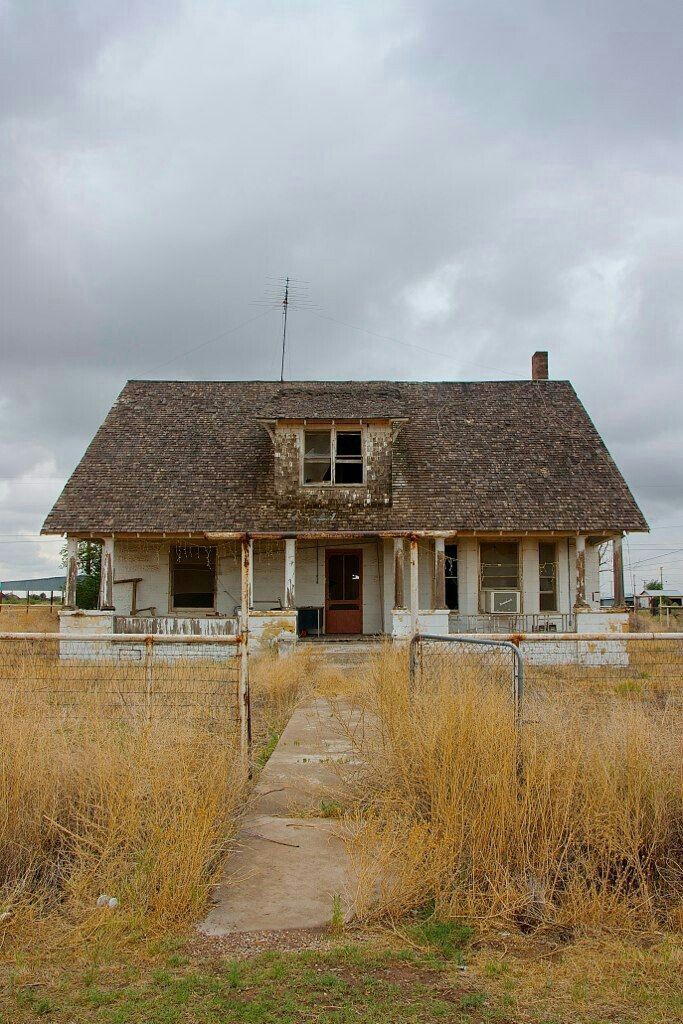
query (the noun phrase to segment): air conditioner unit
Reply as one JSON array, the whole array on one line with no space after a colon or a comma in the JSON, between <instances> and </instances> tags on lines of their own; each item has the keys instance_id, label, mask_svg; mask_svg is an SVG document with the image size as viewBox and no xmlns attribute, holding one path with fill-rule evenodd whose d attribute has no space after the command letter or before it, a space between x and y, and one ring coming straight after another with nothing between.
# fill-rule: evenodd
<instances>
[{"instance_id":1,"label":"air conditioner unit","mask_svg":"<svg viewBox=\"0 0 683 1024\"><path fill-rule=\"evenodd\" d=\"M520 595L519 591L513 590L506 590L494 591L484 591L484 610L488 613L497 613L518 614L520 610Z\"/></svg>"}]
</instances>

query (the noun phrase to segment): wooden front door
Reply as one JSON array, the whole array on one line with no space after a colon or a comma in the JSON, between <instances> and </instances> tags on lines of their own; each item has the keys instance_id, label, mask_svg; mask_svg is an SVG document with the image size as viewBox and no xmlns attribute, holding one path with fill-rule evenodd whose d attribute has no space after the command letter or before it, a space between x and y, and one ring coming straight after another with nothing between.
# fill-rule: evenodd
<instances>
[{"instance_id":1,"label":"wooden front door","mask_svg":"<svg viewBox=\"0 0 683 1024\"><path fill-rule=\"evenodd\" d=\"M335 550L326 549L326 598L325 602L326 618L325 630L327 634L361 634L363 627L362 592L362 550Z\"/></svg>"}]
</instances>

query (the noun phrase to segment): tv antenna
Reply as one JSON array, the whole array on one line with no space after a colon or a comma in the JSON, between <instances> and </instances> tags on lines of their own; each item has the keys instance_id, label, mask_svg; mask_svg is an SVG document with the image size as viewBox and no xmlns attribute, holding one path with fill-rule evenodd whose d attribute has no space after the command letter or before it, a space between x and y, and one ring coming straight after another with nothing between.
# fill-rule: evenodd
<instances>
[{"instance_id":1,"label":"tv antenna","mask_svg":"<svg viewBox=\"0 0 683 1024\"><path fill-rule=\"evenodd\" d=\"M285 280L285 285L284 296L282 300L283 325L282 342L281 372L280 381L284 382L284 374L286 347L286 342L287 320L289 301L289 277L287 276Z\"/></svg>"}]
</instances>

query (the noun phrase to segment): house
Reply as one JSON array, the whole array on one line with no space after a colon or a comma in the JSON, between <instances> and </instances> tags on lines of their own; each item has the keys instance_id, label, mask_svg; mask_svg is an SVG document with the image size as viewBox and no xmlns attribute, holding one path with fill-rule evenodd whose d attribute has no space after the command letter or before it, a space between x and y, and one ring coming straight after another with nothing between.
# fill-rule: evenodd
<instances>
[{"instance_id":1,"label":"house","mask_svg":"<svg viewBox=\"0 0 683 1024\"><path fill-rule=\"evenodd\" d=\"M681 589L669 588L646 588L637 596L637 604L640 609L648 609L654 614L658 612L660 608L678 609L683 607L683 592Z\"/></svg>"},{"instance_id":2,"label":"house","mask_svg":"<svg viewBox=\"0 0 683 1024\"><path fill-rule=\"evenodd\" d=\"M76 546L79 538L103 542L102 587L98 628L123 632L237 632L240 610L248 608L249 636L265 639L367 634L403 637L416 632L568 630L604 628L605 613L600 611L598 544L613 540L616 606L623 607L622 534L649 529L626 484L569 382L548 380L547 353L535 353L530 380L494 382L293 381L128 381L48 516L42 532L67 535L71 564L65 604L73 608ZM69 608L63 612L63 629L69 628Z\"/></svg>"}]
</instances>

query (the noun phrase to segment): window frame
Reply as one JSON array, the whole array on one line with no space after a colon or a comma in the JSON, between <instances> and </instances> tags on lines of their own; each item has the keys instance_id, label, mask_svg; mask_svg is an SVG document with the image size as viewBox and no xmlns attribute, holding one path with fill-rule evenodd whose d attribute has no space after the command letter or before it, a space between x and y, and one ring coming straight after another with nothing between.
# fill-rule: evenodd
<instances>
[{"instance_id":1,"label":"window frame","mask_svg":"<svg viewBox=\"0 0 683 1024\"><path fill-rule=\"evenodd\" d=\"M557 541L552 540L548 541L539 541L538 546L539 582L539 614L549 614L558 613L559 599L559 588L558 584L559 568L559 557ZM548 578L548 574L543 574L541 570L542 564L547 564L541 562L541 546L553 547L554 553L553 564L555 568L553 579L554 581L554 586L552 591L547 590L543 591L541 587L541 581ZM541 599L543 594L549 594L552 593L554 600L552 608L545 609L541 607Z\"/></svg>"},{"instance_id":2,"label":"window frame","mask_svg":"<svg viewBox=\"0 0 683 1024\"><path fill-rule=\"evenodd\" d=\"M366 467L365 427L361 424L337 425L338 424L322 425L305 425L301 428L300 445L301 454L300 465L300 485L307 488L332 487L337 488L362 487L366 485L367 472ZM327 481L318 481L306 482L305 477L305 466L307 462L327 463L326 457L320 457L306 458L306 433L325 433L330 435L330 463L331 479ZM352 433L360 435L360 457L337 456L337 434ZM362 480L354 483L336 482L336 462L349 465L361 465Z\"/></svg>"},{"instance_id":3,"label":"window frame","mask_svg":"<svg viewBox=\"0 0 683 1024\"><path fill-rule=\"evenodd\" d=\"M519 540L502 540L486 540L480 541L478 546L479 566L479 595L481 603L481 597L485 592L514 591L520 593L520 608L521 606L522 584L522 572L521 545ZM516 585L484 585L484 577L483 568L484 564L482 556L482 548L488 545L495 546L504 544L514 545L516 549L516 577L517 581Z\"/></svg>"},{"instance_id":4,"label":"window frame","mask_svg":"<svg viewBox=\"0 0 683 1024\"><path fill-rule=\"evenodd\" d=\"M181 543L171 543L169 550L169 607L171 613L181 613L187 615L200 615L206 613L215 613L217 600L218 566L218 550L217 545L205 544L185 544ZM195 606L175 605L175 567L174 552L181 547L194 547L211 549L214 553L213 578L213 603L209 606Z\"/></svg>"}]
</instances>

